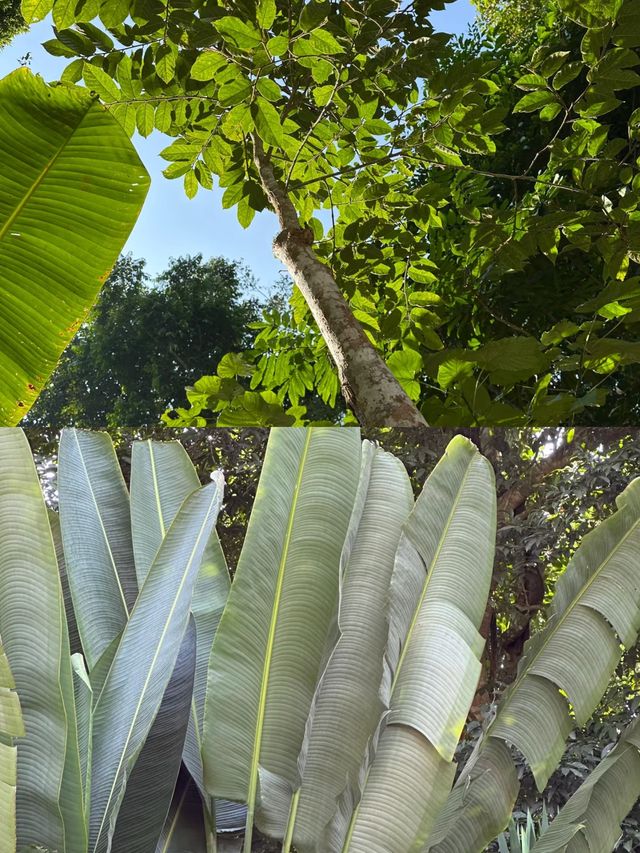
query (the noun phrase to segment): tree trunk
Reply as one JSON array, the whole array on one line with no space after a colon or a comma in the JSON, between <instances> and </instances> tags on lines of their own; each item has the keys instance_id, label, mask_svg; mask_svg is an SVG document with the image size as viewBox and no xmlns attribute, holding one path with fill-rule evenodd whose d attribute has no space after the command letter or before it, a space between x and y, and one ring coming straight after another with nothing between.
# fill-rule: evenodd
<instances>
[{"instance_id":1,"label":"tree trunk","mask_svg":"<svg viewBox=\"0 0 640 853\"><path fill-rule=\"evenodd\" d=\"M282 184L276 177L270 162L258 137L253 135L254 159L264 191L277 215L282 229L273 242L274 254L285 265L305 299L325 341L337 370L343 396L363 427L369 429L380 427L426 427L425 420L366 336L341 292L330 270L315 254L312 248L313 236L309 230L301 228L296 211Z\"/></svg>"}]
</instances>

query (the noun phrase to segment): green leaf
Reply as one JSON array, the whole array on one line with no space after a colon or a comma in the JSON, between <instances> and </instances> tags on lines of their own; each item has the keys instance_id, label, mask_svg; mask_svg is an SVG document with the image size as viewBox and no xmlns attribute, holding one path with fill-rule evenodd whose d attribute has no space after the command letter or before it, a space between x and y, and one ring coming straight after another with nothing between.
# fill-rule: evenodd
<instances>
[{"instance_id":1,"label":"green leaf","mask_svg":"<svg viewBox=\"0 0 640 853\"><path fill-rule=\"evenodd\" d=\"M110 76L98 66L85 62L83 69L83 78L88 88L98 94L102 100L108 103L118 102L121 98L122 94L118 87Z\"/></svg>"},{"instance_id":2,"label":"green leaf","mask_svg":"<svg viewBox=\"0 0 640 853\"><path fill-rule=\"evenodd\" d=\"M408 270L409 277L414 281L418 283L431 284L437 280L437 276L432 272L415 265L411 265Z\"/></svg>"},{"instance_id":3,"label":"green leaf","mask_svg":"<svg viewBox=\"0 0 640 853\"><path fill-rule=\"evenodd\" d=\"M269 78L261 77L257 82L256 86L261 95L262 95L268 100L274 102L278 101L282 97L282 93L277 83Z\"/></svg>"},{"instance_id":4,"label":"green leaf","mask_svg":"<svg viewBox=\"0 0 640 853\"><path fill-rule=\"evenodd\" d=\"M184 500L200 486L195 468L180 442L134 442L132 453L131 486L132 516L132 531L139 583L143 583L158 548ZM209 798L204 787L201 749L208 662L214 637L227 598L230 582L225 559L215 530L206 547L193 596L191 609L195 619L197 638L194 685L184 752L184 761L199 789L204 803L208 803ZM209 803L206 810L210 821L214 821L213 809ZM214 812L220 811L221 804L217 804Z\"/></svg>"},{"instance_id":5,"label":"green leaf","mask_svg":"<svg viewBox=\"0 0 640 853\"><path fill-rule=\"evenodd\" d=\"M273 25L276 15L276 4L275 0L258 0L257 9L257 20L258 26L262 29L268 30Z\"/></svg>"},{"instance_id":6,"label":"green leaf","mask_svg":"<svg viewBox=\"0 0 640 853\"><path fill-rule=\"evenodd\" d=\"M94 710L93 765L91 784L90 848L97 853L106 853L109 846L110 827L117 814L126 784L158 710L175 664L188 621L192 595L206 544L213 530L222 499L223 478L216 476L214 482L189 496L182 506L163 540L141 590L117 649Z\"/></svg>"},{"instance_id":7,"label":"green leaf","mask_svg":"<svg viewBox=\"0 0 640 853\"><path fill-rule=\"evenodd\" d=\"M406 392L413 399L417 399L420 392L420 383L416 381L415 377L422 367L422 360L420 354L411 349L405 349L392 353L387 360L387 364Z\"/></svg>"},{"instance_id":8,"label":"green leaf","mask_svg":"<svg viewBox=\"0 0 640 853\"><path fill-rule=\"evenodd\" d=\"M154 111L153 107L148 101L137 106L136 111L136 122L139 133L144 137L148 137L154 129Z\"/></svg>"},{"instance_id":9,"label":"green leaf","mask_svg":"<svg viewBox=\"0 0 640 853\"><path fill-rule=\"evenodd\" d=\"M358 808L343 853L364 853L394 849L422 850L455 776L454 753L476 691L484 642L479 632L489 593L494 559L496 516L494 476L492 467L469 440L455 437L425 484L400 538L390 589L389 634L386 655L392 680L384 680L381 691L387 712L373 760L366 775Z\"/></svg>"},{"instance_id":10,"label":"green leaf","mask_svg":"<svg viewBox=\"0 0 640 853\"><path fill-rule=\"evenodd\" d=\"M331 33L323 29L316 29L308 35L295 40L292 45L292 51L296 56L337 55L345 52L343 48Z\"/></svg>"},{"instance_id":11,"label":"green leaf","mask_svg":"<svg viewBox=\"0 0 640 853\"><path fill-rule=\"evenodd\" d=\"M306 721L325 656L325 647L336 612L339 561L355 497L360 459L360 443L358 430L288 429L271 431L257 493L230 595L215 638L210 662L204 732L205 783L211 794L249 803L245 849L249 851L260 775L276 775L293 789L298 778L297 757L304 737ZM260 800L261 813L269 812L271 805L263 790ZM239 695L242 699L243 714L237 713ZM293 658L288 650L297 649Z\"/></svg>"},{"instance_id":12,"label":"green leaf","mask_svg":"<svg viewBox=\"0 0 640 853\"><path fill-rule=\"evenodd\" d=\"M564 320L555 324L549 331L545 332L541 335L541 343L545 346L549 346L557 344L568 337L571 337L579 331L579 326L571 321Z\"/></svg>"},{"instance_id":13,"label":"green leaf","mask_svg":"<svg viewBox=\"0 0 640 853\"><path fill-rule=\"evenodd\" d=\"M627 727L614 749L605 756L562 808L556 817L532 847L532 853L576 853L580 850L608 851L614 849L620 836L620 824L640 796L640 726L637 719Z\"/></svg>"},{"instance_id":14,"label":"green leaf","mask_svg":"<svg viewBox=\"0 0 640 853\"><path fill-rule=\"evenodd\" d=\"M335 811L347 779L356 778L369 741L376 729L384 708L378 694L383 677L383 663L387 632L387 598L401 528L413 507L413 496L410 482L403 465L395 458L365 441L363 447L362 466L356 500L340 561L339 639L331 655L315 694L300 758L301 778L293 836L295 848L307 850L323 844L323 833ZM370 570L375 561L375 574Z\"/></svg>"},{"instance_id":15,"label":"green leaf","mask_svg":"<svg viewBox=\"0 0 640 853\"><path fill-rule=\"evenodd\" d=\"M258 46L261 42L261 38L259 33L252 24L248 23L237 17L231 16L226 16L215 21L214 25L226 41L243 50L250 50Z\"/></svg>"},{"instance_id":16,"label":"green leaf","mask_svg":"<svg viewBox=\"0 0 640 853\"><path fill-rule=\"evenodd\" d=\"M261 139L267 144L277 147L281 147L284 143L285 135L280 120L279 114L275 107L265 98L258 96L255 103L255 114L256 129Z\"/></svg>"},{"instance_id":17,"label":"green leaf","mask_svg":"<svg viewBox=\"0 0 640 853\"><path fill-rule=\"evenodd\" d=\"M513 108L513 113L524 112L532 112L548 104L555 103L555 98L553 94L547 90L539 90L530 92L518 101Z\"/></svg>"},{"instance_id":18,"label":"green leaf","mask_svg":"<svg viewBox=\"0 0 640 853\"><path fill-rule=\"evenodd\" d=\"M20 699L26 734L19 742L18 753L17 826L18 847L38 843L52 850L65 850L69 853L86 853L86 831L69 647L63 600L56 557L41 489L29 446L22 430L2 428L0 434L0 629L3 645Z\"/></svg>"},{"instance_id":19,"label":"green leaf","mask_svg":"<svg viewBox=\"0 0 640 853\"><path fill-rule=\"evenodd\" d=\"M437 378L438 384L445 389L470 377L473 375L473 363L462 359L454 358L450 358L441 362L438 367Z\"/></svg>"},{"instance_id":20,"label":"green leaf","mask_svg":"<svg viewBox=\"0 0 640 853\"><path fill-rule=\"evenodd\" d=\"M541 344L534 338L525 337L502 338L489 342L472 353L468 353L469 360L473 359L481 367L491 373L492 380L498 384L513 384L518 381L522 381L537 373L543 372L549 365L549 356L543 352Z\"/></svg>"},{"instance_id":21,"label":"green leaf","mask_svg":"<svg viewBox=\"0 0 640 853\"><path fill-rule=\"evenodd\" d=\"M512 758L503 752L510 743L523 754L541 791L561 758L569 733L576 724L581 727L594 711L621 657L621 644L628 649L635 644L640 624L640 592L636 584L635 555L640 544L640 479L636 479L617 497L617 511L584 537L559 580L545 627L537 631L526 643L516 679L502 696L495 718L486 729L469 765L463 769L439 822L439 843L430 847L432 851L482 849L507 822L519 788ZM482 821L477 821L483 803L486 811Z\"/></svg>"},{"instance_id":22,"label":"green leaf","mask_svg":"<svg viewBox=\"0 0 640 853\"><path fill-rule=\"evenodd\" d=\"M125 133L105 109L81 89L62 86L51 88L25 68L15 71L0 81L0 208L0 423L13 425L27 413L67 345L83 321L134 225L149 185L149 177ZM27 135L31 144L23 146ZM72 215L80 209L83 216Z\"/></svg>"},{"instance_id":23,"label":"green leaf","mask_svg":"<svg viewBox=\"0 0 640 853\"><path fill-rule=\"evenodd\" d=\"M146 853L154 848L163 828L180 768L183 749L191 705L196 656L196 627L192 616L187 627L173 671L164 693L160 707L126 784L124 798L118 812L115 831L110 849L114 853Z\"/></svg>"},{"instance_id":24,"label":"green leaf","mask_svg":"<svg viewBox=\"0 0 640 853\"><path fill-rule=\"evenodd\" d=\"M53 8L53 0L22 0L21 7L22 16L27 24L32 24L44 19Z\"/></svg>"},{"instance_id":25,"label":"green leaf","mask_svg":"<svg viewBox=\"0 0 640 853\"><path fill-rule=\"evenodd\" d=\"M122 631L136 599L137 591L129 515L129 497L109 433L93 433L65 428L60 436L58 486L60 497L60 519L66 571L73 600L76 618L83 649L90 671L115 637Z\"/></svg>"},{"instance_id":26,"label":"green leaf","mask_svg":"<svg viewBox=\"0 0 640 853\"><path fill-rule=\"evenodd\" d=\"M217 74L227 63L227 59L220 53L214 50L205 50L199 54L196 60L191 68L190 75L192 79L200 81L206 81L213 80Z\"/></svg>"},{"instance_id":27,"label":"green leaf","mask_svg":"<svg viewBox=\"0 0 640 853\"><path fill-rule=\"evenodd\" d=\"M155 56L155 71L159 78L165 83L169 83L174 79L175 73L177 54L177 48L170 43L160 45Z\"/></svg>"}]
</instances>

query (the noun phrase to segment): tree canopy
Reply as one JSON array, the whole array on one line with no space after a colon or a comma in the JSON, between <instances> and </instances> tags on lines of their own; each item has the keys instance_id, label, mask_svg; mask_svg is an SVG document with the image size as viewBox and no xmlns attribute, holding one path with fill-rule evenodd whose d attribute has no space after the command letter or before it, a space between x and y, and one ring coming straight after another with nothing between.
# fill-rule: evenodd
<instances>
[{"instance_id":1,"label":"tree canopy","mask_svg":"<svg viewBox=\"0 0 640 853\"><path fill-rule=\"evenodd\" d=\"M444 2L341 4L318 2L165 3L161 0L70 4L26 2L22 6L31 21L52 9L56 33L46 49L73 60L61 77L67 86L82 82L97 93L130 134L160 131L176 138L164 151L166 177L182 180L189 197L219 181L224 188L223 206L236 208L241 223L248 227L256 210L269 206L279 214L281 231L274 248L297 281L290 312L265 319L263 343L237 374L252 373L252 400L241 382L235 395L219 384L191 410L186 422L221 407L236 410L232 418L254 421L255 409L277 403L294 424L308 419L298 390L312 387L328 403L340 388L349 407L363 423L419 423L409 397L430 423L501 423L590 422L604 406L609 418L638 419L627 391L640 356L637 341L636 140L640 13L635 2L555 0L535 28L535 38L516 51L496 30L457 44L431 27L428 14Z\"/></svg>"},{"instance_id":2,"label":"tree canopy","mask_svg":"<svg viewBox=\"0 0 640 853\"><path fill-rule=\"evenodd\" d=\"M52 380L29 415L29 424L55 428L70 424L88 427L156 424L168 400L180 405L184 397L184 381L194 381L211 365L217 365L227 351L248 346L252 334L248 326L256 316L258 301L250 292L256 285L247 270L237 263L218 258L206 261L199 255L174 259L167 269L153 282L145 272L145 261L127 256L119 258L91 314L65 353Z\"/></svg>"}]
</instances>

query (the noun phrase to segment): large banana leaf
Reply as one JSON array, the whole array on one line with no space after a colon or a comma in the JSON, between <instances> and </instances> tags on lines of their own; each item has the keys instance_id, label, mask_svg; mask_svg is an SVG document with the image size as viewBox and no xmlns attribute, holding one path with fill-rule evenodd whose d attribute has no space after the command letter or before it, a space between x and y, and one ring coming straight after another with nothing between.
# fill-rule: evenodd
<instances>
[{"instance_id":1,"label":"large banana leaf","mask_svg":"<svg viewBox=\"0 0 640 853\"><path fill-rule=\"evenodd\" d=\"M93 754L91 780L89 847L90 853L105 853L110 847L115 820L125 792L125 786L155 718L175 664L188 622L192 595L205 547L214 527L222 498L223 479L218 474L212 483L189 496L168 530L138 596L107 674L93 713Z\"/></svg>"},{"instance_id":2,"label":"large banana leaf","mask_svg":"<svg viewBox=\"0 0 640 853\"><path fill-rule=\"evenodd\" d=\"M66 86L51 87L27 68L19 68L0 81L0 307L0 425L14 425L25 415L42 389L64 349L85 318L136 221L148 189L149 177L126 134L105 108L84 89Z\"/></svg>"},{"instance_id":3,"label":"large banana leaf","mask_svg":"<svg viewBox=\"0 0 640 853\"><path fill-rule=\"evenodd\" d=\"M0 615L0 634L20 699L26 732L18 746L17 828L18 847L34 844L69 853L86 853L86 830L70 656L63 600L54 546L38 478L29 446L21 429L0 429Z\"/></svg>"},{"instance_id":4,"label":"large banana leaf","mask_svg":"<svg viewBox=\"0 0 640 853\"><path fill-rule=\"evenodd\" d=\"M470 853L481 850L506 825L519 788L513 768L506 774L496 771L500 762L505 762L504 745L515 745L525 757L541 791L563 754L566 738L575 724L570 712L570 704L579 726L589 718L603 693L621 655L621 643L628 648L635 643L640 625L640 592L638 560L640 545L640 480L634 480L617 499L618 510L585 537L559 580L546 626L527 642L515 679L499 704L496 717L486 730L470 762L462 772L427 849L443 853ZM477 820L480 802L488 809L483 820Z\"/></svg>"},{"instance_id":5,"label":"large banana leaf","mask_svg":"<svg viewBox=\"0 0 640 853\"><path fill-rule=\"evenodd\" d=\"M153 853L160 838L170 806L180 767L191 703L196 653L196 633L195 624L191 616L171 677L164 694L159 710L127 782L124 798L118 813L116 828L111 849L112 853Z\"/></svg>"},{"instance_id":6,"label":"large banana leaf","mask_svg":"<svg viewBox=\"0 0 640 853\"><path fill-rule=\"evenodd\" d=\"M299 784L297 761L311 704L322 666L331 650L326 647L336 618L340 556L355 498L361 454L358 430L308 429L272 429L256 497L232 588L215 638L209 668L204 731L205 784L212 795L248 803L245 850L250 852L260 773L278 777L295 790ZM260 807L268 813L271 804L262 797Z\"/></svg>"},{"instance_id":7,"label":"large banana leaf","mask_svg":"<svg viewBox=\"0 0 640 853\"><path fill-rule=\"evenodd\" d=\"M388 709L375 754L343 849L352 853L418 852L424 845L453 781L456 767L452 759L473 698L481 669L480 657L485 643L478 632L484 613L491 581L495 542L496 514L493 468L466 438L455 437L427 481L400 538L390 587L389 632L386 659L389 669L388 686L382 695Z\"/></svg>"},{"instance_id":8,"label":"large banana leaf","mask_svg":"<svg viewBox=\"0 0 640 853\"><path fill-rule=\"evenodd\" d=\"M185 450L179 442L159 442L146 441L134 443L132 453L131 486L131 520L134 551L139 584L143 582L157 550L182 503L199 485L198 475ZM227 566L217 534L214 530L207 545L193 595L192 606L197 632L196 663L192 704L185 745L184 760L197 785L205 804L210 832L216 832L216 810L218 814L217 829L240 828L244 822L244 813L237 814L237 807L230 810L231 826L225 823L223 808L231 808L219 803L217 810L204 788L202 758L202 735L208 662L214 637L228 594L230 582Z\"/></svg>"},{"instance_id":9,"label":"large banana leaf","mask_svg":"<svg viewBox=\"0 0 640 853\"><path fill-rule=\"evenodd\" d=\"M106 433L66 429L61 434L59 450L58 480L61 532L64 549L65 567L72 598L77 625L88 667L90 672L112 640L123 630L137 593L129 510L129 497L110 436Z\"/></svg>"},{"instance_id":10,"label":"large banana leaf","mask_svg":"<svg viewBox=\"0 0 640 853\"><path fill-rule=\"evenodd\" d=\"M15 809L16 791L17 749L13 742L14 738L24 736L25 732L18 695L15 691L15 684L5 652L0 644L0 853L16 853L16 834Z\"/></svg>"},{"instance_id":11,"label":"large banana leaf","mask_svg":"<svg viewBox=\"0 0 640 853\"><path fill-rule=\"evenodd\" d=\"M400 460L366 442L363 446L362 466L356 502L341 559L341 579L339 609L339 638L317 689L307 724L307 731L300 758L301 785L296 797L295 821L290 828L295 848L302 853L316 850L319 839L334 813L347 780L356 779L369 738L373 736L384 708L378 694L383 674L383 658L387 635L386 607L390 580L401 529L413 506L413 495L409 478Z\"/></svg>"},{"instance_id":12,"label":"large banana leaf","mask_svg":"<svg viewBox=\"0 0 640 853\"><path fill-rule=\"evenodd\" d=\"M640 717L628 726L617 745L601 762L572 796L531 849L533 853L609 853L613 850L620 833L620 823L640 797Z\"/></svg>"}]
</instances>

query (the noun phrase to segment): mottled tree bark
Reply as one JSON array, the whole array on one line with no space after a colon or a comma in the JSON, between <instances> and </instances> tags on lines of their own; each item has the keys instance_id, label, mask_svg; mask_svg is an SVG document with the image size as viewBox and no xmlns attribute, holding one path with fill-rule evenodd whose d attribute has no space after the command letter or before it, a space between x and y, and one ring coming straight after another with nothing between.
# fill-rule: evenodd
<instances>
[{"instance_id":1,"label":"mottled tree bark","mask_svg":"<svg viewBox=\"0 0 640 853\"><path fill-rule=\"evenodd\" d=\"M330 270L316 255L312 248L313 236L309 230L301 228L297 213L283 185L277 178L260 140L253 136L254 160L266 195L280 222L281 231L274 241L274 255L285 265L304 297L320 330L337 370L343 396L363 427L367 429L378 427L426 427L425 420L366 336L341 292Z\"/></svg>"}]
</instances>

